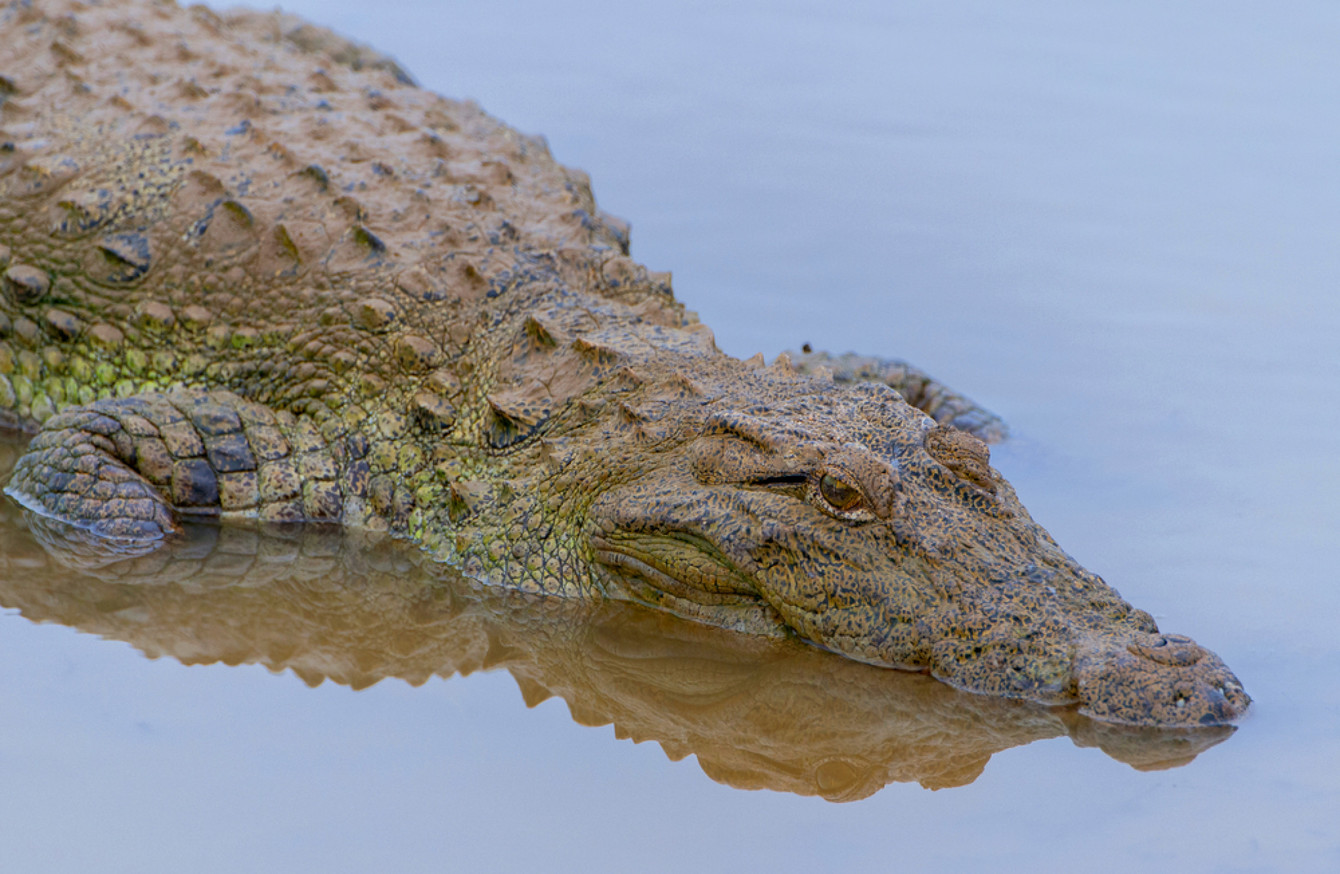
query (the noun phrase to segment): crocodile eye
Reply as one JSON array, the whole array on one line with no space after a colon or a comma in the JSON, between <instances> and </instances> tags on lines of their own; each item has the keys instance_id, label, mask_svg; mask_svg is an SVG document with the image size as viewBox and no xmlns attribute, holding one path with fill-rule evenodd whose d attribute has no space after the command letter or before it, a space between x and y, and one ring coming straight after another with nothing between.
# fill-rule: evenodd
<instances>
[{"instance_id":1,"label":"crocodile eye","mask_svg":"<svg viewBox=\"0 0 1340 874\"><path fill-rule=\"evenodd\" d=\"M939 426L927 432L924 441L925 448L933 458L961 479L989 494L995 494L997 490L989 462L989 449L985 443L970 434L949 426Z\"/></svg>"},{"instance_id":2,"label":"crocodile eye","mask_svg":"<svg viewBox=\"0 0 1340 874\"><path fill-rule=\"evenodd\" d=\"M819 494L823 500L836 515L849 515L861 509L864 503L864 497L859 489L847 483L830 473L826 473L819 479L818 490Z\"/></svg>"}]
</instances>

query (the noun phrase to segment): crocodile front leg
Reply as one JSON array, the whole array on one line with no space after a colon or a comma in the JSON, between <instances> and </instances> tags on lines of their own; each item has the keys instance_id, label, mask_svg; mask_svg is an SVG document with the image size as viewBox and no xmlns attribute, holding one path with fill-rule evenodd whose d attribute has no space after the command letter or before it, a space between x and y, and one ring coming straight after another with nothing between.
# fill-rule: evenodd
<instances>
[{"instance_id":1,"label":"crocodile front leg","mask_svg":"<svg viewBox=\"0 0 1340 874\"><path fill-rule=\"evenodd\" d=\"M800 354L792 354L792 363L800 372L812 374L822 368L828 369L837 383L874 382L885 384L896 390L911 404L929 415L940 424L953 426L969 433L988 443L1000 443L1007 435L1009 430L1001 418L964 395L952 390L920 370L902 361L849 353L837 356L824 352L807 351Z\"/></svg>"},{"instance_id":2,"label":"crocodile front leg","mask_svg":"<svg viewBox=\"0 0 1340 874\"><path fill-rule=\"evenodd\" d=\"M205 517L235 515L275 520L340 520L342 501L334 464L322 438L309 423L246 400L229 392L182 391L104 400L66 410L48 419L17 464L4 492L33 511L103 537L138 542L159 540L178 529L181 516Z\"/></svg>"}]
</instances>

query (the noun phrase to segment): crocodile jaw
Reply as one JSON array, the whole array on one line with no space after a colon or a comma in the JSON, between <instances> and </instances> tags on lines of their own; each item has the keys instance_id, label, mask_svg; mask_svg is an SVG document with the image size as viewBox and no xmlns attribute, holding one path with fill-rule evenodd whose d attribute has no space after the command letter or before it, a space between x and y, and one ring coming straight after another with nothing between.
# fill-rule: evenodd
<instances>
[{"instance_id":1,"label":"crocodile jaw","mask_svg":"<svg viewBox=\"0 0 1340 874\"><path fill-rule=\"evenodd\" d=\"M1074 672L1081 713L1100 720L1117 723L1208 726L1228 724L1243 716L1251 700L1238 679L1217 655L1203 648L1187 637L1173 634L1135 634L1127 639L1094 638L1076 652Z\"/></svg>"},{"instance_id":2,"label":"crocodile jaw","mask_svg":"<svg viewBox=\"0 0 1340 874\"><path fill-rule=\"evenodd\" d=\"M601 496L591 508L593 557L608 595L644 602L693 620L759 634L791 634L848 658L878 666L927 672L964 691L1077 707L1086 715L1105 722L1166 727L1221 725L1241 717L1250 702L1240 683L1217 656L1184 637L1160 634L1152 618L1072 559L1028 515L1005 483L999 493L1009 509L977 520L991 527L954 541L952 525L920 530L906 514L854 524L816 513L794 496L726 483L703 483L683 464L673 464ZM910 507L919 500L907 484Z\"/></svg>"}]
</instances>

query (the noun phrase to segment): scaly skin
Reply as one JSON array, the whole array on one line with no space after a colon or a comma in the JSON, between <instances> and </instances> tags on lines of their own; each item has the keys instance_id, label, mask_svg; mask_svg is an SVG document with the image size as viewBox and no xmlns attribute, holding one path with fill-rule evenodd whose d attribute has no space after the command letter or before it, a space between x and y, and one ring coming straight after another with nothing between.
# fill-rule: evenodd
<instances>
[{"instance_id":1,"label":"scaly skin","mask_svg":"<svg viewBox=\"0 0 1340 874\"><path fill-rule=\"evenodd\" d=\"M585 176L554 163L542 141L521 135L477 110L416 89L391 61L283 15L229 14L130 0L94 7L59 2L0 6L0 417L13 426L43 426L6 490L30 509L77 524L110 551L148 549L176 531L182 514L325 520L395 533L479 580L541 593L633 599L703 621L760 634L792 633L863 662L927 671L962 689L1080 707L1099 719L1140 724L1220 724L1238 716L1250 700L1222 661L1186 638L1160 634L1152 620L1068 557L1027 514L977 438L1000 435L998 420L909 367L866 359L783 358L770 367L729 358L671 295L668 276L649 273L627 257L627 228L597 211Z\"/></svg>"}]
</instances>

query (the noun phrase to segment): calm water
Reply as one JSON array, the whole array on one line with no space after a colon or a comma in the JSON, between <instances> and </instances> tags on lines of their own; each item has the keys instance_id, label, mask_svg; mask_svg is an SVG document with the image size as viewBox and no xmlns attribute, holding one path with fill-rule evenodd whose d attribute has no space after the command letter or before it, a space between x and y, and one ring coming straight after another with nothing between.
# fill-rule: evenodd
<instances>
[{"instance_id":1,"label":"calm water","mask_svg":"<svg viewBox=\"0 0 1340 874\"><path fill-rule=\"evenodd\" d=\"M0 867L7 871L293 871L874 869L1340 871L1340 595L1334 554L1340 523L1340 115L1340 7L1325 0L1287 4L868 3L663 4L650 10L626 3L309 3L288 7L393 53L429 88L472 98L522 130L545 133L558 159L591 172L602 207L634 222L633 254L654 269L673 269L676 289L735 355L798 346L902 355L1004 414L1016 434L993 458L1058 542L1171 631L1188 633L1223 656L1257 700L1241 729L1181 767L1159 767L1195 752L1185 740L1101 736L1046 711L957 695L913 677L888 680L800 648L757 647L643 614L538 604L468 590L390 547L316 535L232 533L155 566L85 574L53 568L8 507L0 511L0 786ZM259 564L273 573L244 591L228 585L229 572Z\"/></svg>"}]
</instances>

